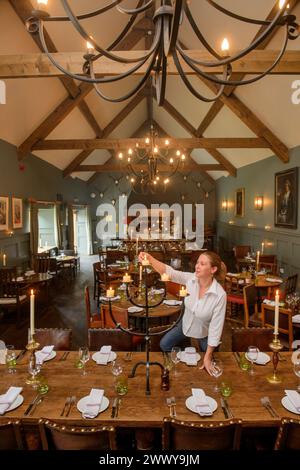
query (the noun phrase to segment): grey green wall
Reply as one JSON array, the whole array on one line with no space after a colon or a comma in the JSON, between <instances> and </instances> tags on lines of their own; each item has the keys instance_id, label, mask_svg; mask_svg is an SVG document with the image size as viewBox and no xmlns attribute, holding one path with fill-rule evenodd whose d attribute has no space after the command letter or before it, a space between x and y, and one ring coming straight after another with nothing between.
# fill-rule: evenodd
<instances>
[{"instance_id":1,"label":"grey green wall","mask_svg":"<svg viewBox=\"0 0 300 470\"><path fill-rule=\"evenodd\" d=\"M11 236L4 231L0 231L0 252L6 252L9 260L21 259L26 260L28 256L29 248L29 235L28 198L33 198L39 200L55 201L58 194L62 195L63 203L74 202L74 199L81 203L87 203L87 188L86 183L79 180L70 178L64 179L60 170L36 157L31 155L24 160L24 171L20 170L17 156L16 147L0 139L0 196L9 196L10 207L9 212L9 230L13 230L13 235ZM23 214L24 224L22 229L12 229L11 198L13 196L23 198Z\"/></svg>"},{"instance_id":2,"label":"grey green wall","mask_svg":"<svg viewBox=\"0 0 300 470\"><path fill-rule=\"evenodd\" d=\"M298 194L298 229L285 229L274 226L274 173L300 166L300 146L290 151L290 161L286 165L274 156L256 163L242 167L238 170L236 179L232 177L222 178L217 181L217 234L226 238L228 242L228 249L237 244L250 244L253 250L261 249L261 243L265 242L265 253L277 254L279 264L285 268L287 274L298 273L300 278L300 207ZM239 218L234 216L234 203L235 191L239 188L245 188L245 217ZM254 196L264 196L264 208L260 211L254 210ZM228 199L229 207L227 213L221 209L221 204L224 199ZM266 225L271 226L269 230L264 229ZM230 225L228 221L233 221L235 225ZM248 228L249 223L255 226Z\"/></svg>"}]
</instances>

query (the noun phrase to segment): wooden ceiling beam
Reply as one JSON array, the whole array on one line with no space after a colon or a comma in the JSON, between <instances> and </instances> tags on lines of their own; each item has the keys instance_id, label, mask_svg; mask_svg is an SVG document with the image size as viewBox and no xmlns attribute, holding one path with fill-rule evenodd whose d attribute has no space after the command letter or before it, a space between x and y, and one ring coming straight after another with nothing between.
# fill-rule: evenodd
<instances>
[{"instance_id":1,"label":"wooden ceiling beam","mask_svg":"<svg viewBox=\"0 0 300 470\"><path fill-rule=\"evenodd\" d=\"M196 132L197 136L201 137L210 125L222 108L223 108L224 104L221 100L216 100L212 105L200 124Z\"/></svg>"},{"instance_id":2,"label":"wooden ceiling beam","mask_svg":"<svg viewBox=\"0 0 300 470\"><path fill-rule=\"evenodd\" d=\"M26 78L65 77L63 73L51 63L46 54L40 53L31 54L16 54L0 55L0 79ZM272 65L280 51L262 50L257 50L251 52L245 57L232 63L233 73L254 74L252 75L260 74ZM300 75L300 51L294 50L287 50L279 63L269 74L272 75ZM82 69L84 64L83 52L62 52L60 53L52 53L54 58L60 66L74 74L83 75ZM128 70L133 65L112 61L104 57L94 63L95 74L101 76L113 76L118 75ZM204 61L209 61L211 58L210 54L202 51L193 50L189 50L185 52L193 59ZM134 59L146 51L124 51L120 50L115 52L121 57ZM211 75L222 74L223 70L223 66L216 67L203 67L203 71ZM168 75L178 75L178 72L171 58L168 64ZM196 75L196 73L183 62L182 67L186 75ZM139 68L133 75L144 75L146 71L148 62Z\"/></svg>"},{"instance_id":3,"label":"wooden ceiling beam","mask_svg":"<svg viewBox=\"0 0 300 470\"><path fill-rule=\"evenodd\" d=\"M82 149L86 150L93 149L104 149L123 150L133 148L138 143L140 148L147 148L144 137L135 139L131 138L127 139L98 139L52 139L41 141L35 144L33 148L36 150L65 150ZM174 138L169 137L169 148L177 149L190 149L201 148L205 149L228 148L268 148L269 146L265 139L259 138ZM165 139L161 138L157 138L156 141L157 145L162 148L165 146Z\"/></svg>"},{"instance_id":4,"label":"wooden ceiling beam","mask_svg":"<svg viewBox=\"0 0 300 470\"><path fill-rule=\"evenodd\" d=\"M112 164L108 165L104 164L102 165L80 165L76 171L82 172L93 171L100 173L115 172L126 173L131 170L126 167L128 166ZM178 168L178 172L184 173L192 171L224 171L224 166L217 164L199 164L201 165L196 164L188 164ZM159 165L159 173L170 173L172 167L168 165ZM143 170L148 173L148 165L134 165L134 170L139 171Z\"/></svg>"}]
</instances>

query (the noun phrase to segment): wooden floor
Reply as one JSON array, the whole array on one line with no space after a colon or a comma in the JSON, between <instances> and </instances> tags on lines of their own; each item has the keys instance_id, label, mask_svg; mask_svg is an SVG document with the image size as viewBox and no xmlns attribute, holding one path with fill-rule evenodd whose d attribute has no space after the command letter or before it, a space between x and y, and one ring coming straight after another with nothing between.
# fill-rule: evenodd
<instances>
[{"instance_id":1,"label":"wooden floor","mask_svg":"<svg viewBox=\"0 0 300 470\"><path fill-rule=\"evenodd\" d=\"M93 285L93 273L92 264L98 260L98 255L93 256L81 256L81 268L74 282L61 282L57 286L53 285L50 290L50 296L47 305L38 305L36 308L36 328L48 328L54 327L61 328L71 328L73 332L73 349L76 349L85 343L85 316L84 287L88 284L92 295ZM23 320L21 327L17 328L15 323L16 319L15 313L9 314L0 314L0 338L7 344L12 344L18 349L23 349L27 342L29 319L29 305L22 313ZM220 351L231 351L231 336L230 331L231 325L226 323L224 329Z\"/></svg>"}]
</instances>

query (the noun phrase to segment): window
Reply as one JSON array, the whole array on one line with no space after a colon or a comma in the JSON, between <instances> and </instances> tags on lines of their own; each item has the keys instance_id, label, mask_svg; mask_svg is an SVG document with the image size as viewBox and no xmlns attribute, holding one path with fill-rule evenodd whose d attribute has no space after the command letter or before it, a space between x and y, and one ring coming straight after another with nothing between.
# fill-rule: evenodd
<instances>
[{"instance_id":1,"label":"window","mask_svg":"<svg viewBox=\"0 0 300 470\"><path fill-rule=\"evenodd\" d=\"M52 247L58 245L57 236L57 231L55 213L55 206L50 206L52 207L40 208L38 210L38 214L39 236L39 247Z\"/></svg>"}]
</instances>

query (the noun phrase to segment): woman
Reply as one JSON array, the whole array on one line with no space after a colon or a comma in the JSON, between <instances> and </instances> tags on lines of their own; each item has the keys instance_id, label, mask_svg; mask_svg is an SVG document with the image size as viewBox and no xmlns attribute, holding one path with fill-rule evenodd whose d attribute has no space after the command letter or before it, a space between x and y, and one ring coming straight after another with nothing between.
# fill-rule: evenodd
<instances>
[{"instance_id":1,"label":"woman","mask_svg":"<svg viewBox=\"0 0 300 470\"><path fill-rule=\"evenodd\" d=\"M226 273L226 269L219 256L215 252L206 251L199 256L195 268L195 273L177 271L154 258L154 257L146 253L140 253L139 257L140 261L147 257L152 267L161 275L165 272L169 277L170 281L186 286L187 291L189 295L185 299L185 309L182 320L163 337L159 345L163 351L170 351L172 347L182 342L185 337L197 338L201 351L205 352L204 361L201 368L205 368L211 376L213 350L219 345L224 323L226 310L226 293L217 280L223 279Z\"/></svg>"}]
</instances>

